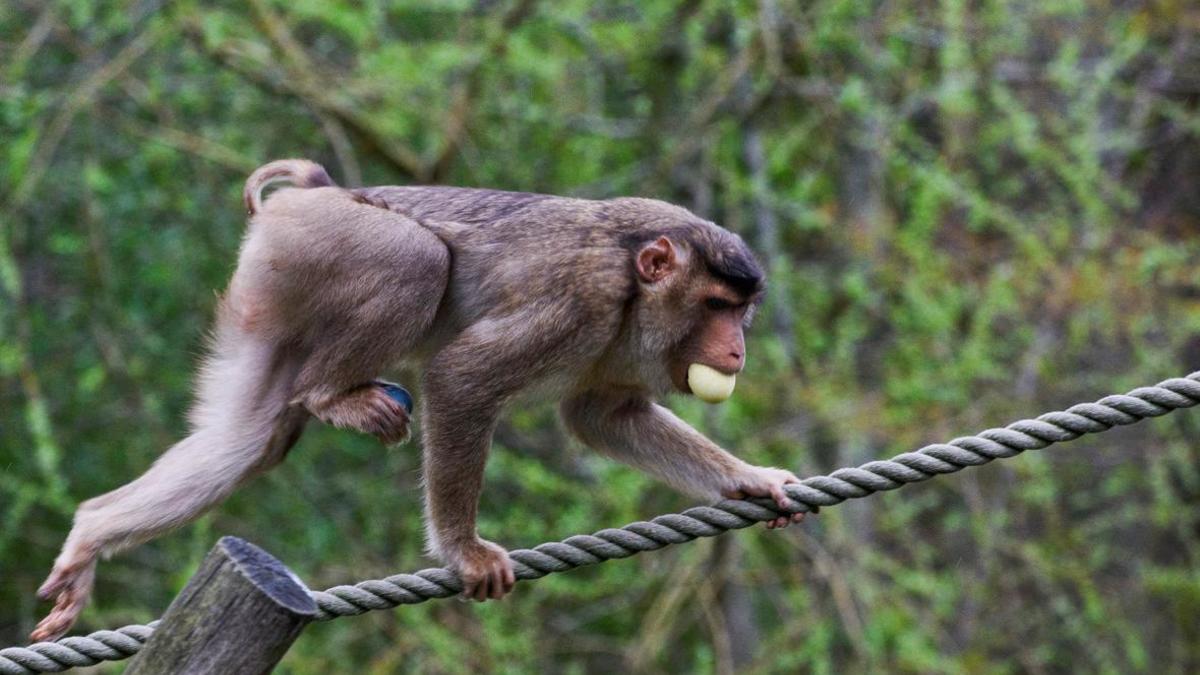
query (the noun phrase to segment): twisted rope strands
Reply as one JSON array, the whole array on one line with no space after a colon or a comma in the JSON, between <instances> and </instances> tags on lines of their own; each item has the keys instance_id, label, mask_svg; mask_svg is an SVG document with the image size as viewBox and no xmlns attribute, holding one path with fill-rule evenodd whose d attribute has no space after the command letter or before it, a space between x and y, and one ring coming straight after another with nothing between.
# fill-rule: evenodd
<instances>
[{"instance_id":1,"label":"twisted rope strands","mask_svg":"<svg viewBox=\"0 0 1200 675\"><path fill-rule=\"evenodd\" d=\"M902 486L1021 453L1158 416L1200 404L1200 371L1183 378L1175 378L1117 395L985 431L857 467L840 469L826 476L815 476L785 487L788 494L798 505L789 512L807 512ZM780 516L783 512L769 499L729 500L627 525L510 552L517 580L527 580L719 534ZM463 587L456 574L442 567L310 592L320 610L317 620L327 620L457 595ZM0 675L31 675L126 658L137 652L153 632L154 622L145 626L132 626L18 648L0 649Z\"/></svg>"},{"instance_id":2,"label":"twisted rope strands","mask_svg":"<svg viewBox=\"0 0 1200 675\"><path fill-rule=\"evenodd\" d=\"M0 649L0 672L4 675L21 675L59 672L78 667L92 666L105 661L115 661L125 659L137 653L153 633L159 621L154 621L146 625L132 625L117 629L96 631L86 636L72 636L63 638L55 642L40 642L29 646Z\"/></svg>"}]
</instances>

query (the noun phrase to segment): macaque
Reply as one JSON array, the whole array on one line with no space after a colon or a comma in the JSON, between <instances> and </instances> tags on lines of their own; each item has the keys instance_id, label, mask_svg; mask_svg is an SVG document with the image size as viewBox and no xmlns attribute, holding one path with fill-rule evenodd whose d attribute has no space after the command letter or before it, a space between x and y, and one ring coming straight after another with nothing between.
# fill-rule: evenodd
<instances>
[{"instance_id":1,"label":"macaque","mask_svg":"<svg viewBox=\"0 0 1200 675\"><path fill-rule=\"evenodd\" d=\"M558 395L566 428L590 446L702 498L770 497L784 510L794 508L783 487L798 480L790 471L752 466L720 448L652 399L670 392L696 393L713 402L728 396L746 357L743 333L764 293L764 273L741 238L674 205L639 197L594 201L545 195L446 187L338 188L322 167L305 160L281 160L262 166L248 178L244 194L250 217L236 271L219 304L210 350L201 367L188 436L165 452L145 474L123 487L80 504L67 540L38 596L57 602L31 636L36 640L54 639L68 631L91 592L97 559L141 543L195 519L252 477L280 463L297 440L309 418L373 435L388 445L409 437L413 401L403 388L377 378L382 369L406 359L422 364L421 415L428 551L461 576L465 596L480 601L508 594L516 580L506 550L476 532L477 509L492 432L505 402L529 387ZM770 520L772 529L800 521L802 513ZM266 184L291 183L262 201Z\"/></svg>"}]
</instances>

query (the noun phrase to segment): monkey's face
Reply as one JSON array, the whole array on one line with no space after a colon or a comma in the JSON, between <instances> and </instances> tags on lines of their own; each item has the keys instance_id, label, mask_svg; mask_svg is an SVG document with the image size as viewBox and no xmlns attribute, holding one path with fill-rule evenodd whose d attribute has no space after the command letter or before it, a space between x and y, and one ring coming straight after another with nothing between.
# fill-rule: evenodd
<instances>
[{"instance_id":1,"label":"monkey's face","mask_svg":"<svg viewBox=\"0 0 1200 675\"><path fill-rule=\"evenodd\" d=\"M696 292L690 293L686 303L690 316L690 328L669 357L669 374L674 387L680 392L697 395L709 401L723 400L732 390L733 380L727 382L728 389L723 396L710 394L708 390L713 386L720 388L726 385L721 382L721 378L729 378L741 372L745 363L745 347L744 332L753 313L754 299L745 297L715 279L707 278L696 284ZM707 367L697 370L696 366Z\"/></svg>"},{"instance_id":2,"label":"monkey's face","mask_svg":"<svg viewBox=\"0 0 1200 675\"><path fill-rule=\"evenodd\" d=\"M744 332L761 297L761 277L752 285L730 283L713 273L713 263L702 251L682 249L663 236L640 250L636 263L640 282L643 286L643 309L641 317L644 355L654 353L653 361L661 365L660 373L645 373L648 385L656 389L692 394L711 402L723 401L732 391L733 377L743 369L745 362Z\"/></svg>"}]
</instances>

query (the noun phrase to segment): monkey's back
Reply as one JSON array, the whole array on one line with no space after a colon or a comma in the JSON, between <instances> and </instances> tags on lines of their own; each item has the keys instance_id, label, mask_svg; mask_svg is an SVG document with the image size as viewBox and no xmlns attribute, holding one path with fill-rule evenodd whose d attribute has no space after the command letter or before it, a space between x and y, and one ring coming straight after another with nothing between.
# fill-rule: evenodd
<instances>
[{"instance_id":1,"label":"monkey's back","mask_svg":"<svg viewBox=\"0 0 1200 675\"><path fill-rule=\"evenodd\" d=\"M622 241L629 228L605 216L610 202L472 188L386 186L355 191L386 203L390 209L409 215L444 241L451 253L450 304L458 314L451 319L457 326L467 326L489 314L514 312L533 305L570 303L576 310L598 322L611 308L623 306L634 289L629 279L630 259Z\"/></svg>"}]
</instances>

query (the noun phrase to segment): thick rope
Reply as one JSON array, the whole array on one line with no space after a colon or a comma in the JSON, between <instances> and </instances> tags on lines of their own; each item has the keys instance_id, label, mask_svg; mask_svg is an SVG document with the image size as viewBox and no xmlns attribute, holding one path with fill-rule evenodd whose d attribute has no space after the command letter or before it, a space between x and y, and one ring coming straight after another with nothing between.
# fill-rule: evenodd
<instances>
[{"instance_id":1,"label":"thick rope","mask_svg":"<svg viewBox=\"0 0 1200 675\"><path fill-rule=\"evenodd\" d=\"M956 439L944 444L934 444L886 460L838 470L829 475L808 478L785 489L798 506L790 512L807 512L927 479L1065 441L1200 404L1200 371L1183 378L1176 378L1066 409ZM769 499L725 501L611 529L510 552L517 580L532 580L544 576L718 534L776 518L783 512ZM0 650L0 675L24 675L65 670L128 657L137 652L153 632L156 622L87 635ZM310 592L319 607L318 621L458 595L462 586L456 574L442 567Z\"/></svg>"}]
</instances>

